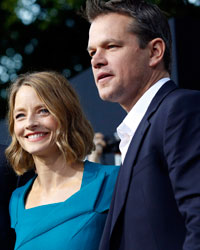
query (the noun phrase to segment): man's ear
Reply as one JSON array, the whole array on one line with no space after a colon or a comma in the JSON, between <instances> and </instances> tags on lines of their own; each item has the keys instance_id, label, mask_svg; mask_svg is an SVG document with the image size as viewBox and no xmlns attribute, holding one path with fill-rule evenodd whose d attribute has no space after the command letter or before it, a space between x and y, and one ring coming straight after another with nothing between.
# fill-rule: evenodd
<instances>
[{"instance_id":1,"label":"man's ear","mask_svg":"<svg viewBox=\"0 0 200 250\"><path fill-rule=\"evenodd\" d=\"M164 55L165 50L165 46L166 47L164 42L163 39L159 38L156 38L151 41L150 41L148 45L150 49L150 56L149 65L150 67L154 67L158 65L162 60Z\"/></svg>"}]
</instances>

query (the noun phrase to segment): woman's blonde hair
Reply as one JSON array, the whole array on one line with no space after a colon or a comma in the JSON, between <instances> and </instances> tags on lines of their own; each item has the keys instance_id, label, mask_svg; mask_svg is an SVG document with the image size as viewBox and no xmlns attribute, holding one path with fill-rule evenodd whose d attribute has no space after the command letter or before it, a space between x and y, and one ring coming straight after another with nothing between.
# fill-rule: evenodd
<instances>
[{"instance_id":1,"label":"woman's blonde hair","mask_svg":"<svg viewBox=\"0 0 200 250\"><path fill-rule=\"evenodd\" d=\"M58 130L56 134L56 143L63 154L67 162L72 162L82 160L94 149L93 138L93 130L90 124L86 118L81 108L79 100L77 95L65 77L56 72L38 72L34 73L29 73L21 75L11 86L9 90L9 110L8 115L9 127L9 131L12 138L11 144L9 146L6 150L6 156L15 171L19 176L28 171L35 168L33 159L31 154L30 154L23 149L19 143L14 132L14 116L15 98L20 87L25 85L33 88L44 103L49 111L54 117L58 123Z\"/></svg>"}]
</instances>

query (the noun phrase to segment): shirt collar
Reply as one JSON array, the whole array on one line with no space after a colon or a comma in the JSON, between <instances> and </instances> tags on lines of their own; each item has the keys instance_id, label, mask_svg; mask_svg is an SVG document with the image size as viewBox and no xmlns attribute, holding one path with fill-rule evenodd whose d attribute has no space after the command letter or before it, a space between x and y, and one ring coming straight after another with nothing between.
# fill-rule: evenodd
<instances>
[{"instance_id":1,"label":"shirt collar","mask_svg":"<svg viewBox=\"0 0 200 250\"><path fill-rule=\"evenodd\" d=\"M169 80L171 80L167 77L161 79L149 88L142 96L132 108L130 111L119 126L117 128L117 133L120 138L121 140L125 131L129 136L132 136L137 128L142 118L146 112L153 98L161 87Z\"/></svg>"}]
</instances>

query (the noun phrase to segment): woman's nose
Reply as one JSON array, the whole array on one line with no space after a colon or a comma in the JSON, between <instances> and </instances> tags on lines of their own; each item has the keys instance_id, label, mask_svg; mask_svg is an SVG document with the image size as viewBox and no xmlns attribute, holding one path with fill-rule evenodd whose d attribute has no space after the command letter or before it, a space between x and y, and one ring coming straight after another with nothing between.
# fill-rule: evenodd
<instances>
[{"instance_id":1,"label":"woman's nose","mask_svg":"<svg viewBox=\"0 0 200 250\"><path fill-rule=\"evenodd\" d=\"M27 117L26 128L28 129L32 129L38 126L38 121L36 117L32 115L31 115Z\"/></svg>"}]
</instances>

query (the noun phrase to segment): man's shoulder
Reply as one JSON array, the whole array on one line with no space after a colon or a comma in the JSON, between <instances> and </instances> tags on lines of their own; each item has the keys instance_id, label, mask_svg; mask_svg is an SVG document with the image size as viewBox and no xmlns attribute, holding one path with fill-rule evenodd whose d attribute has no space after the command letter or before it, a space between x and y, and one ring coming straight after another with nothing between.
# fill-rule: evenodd
<instances>
[{"instance_id":1,"label":"man's shoulder","mask_svg":"<svg viewBox=\"0 0 200 250\"><path fill-rule=\"evenodd\" d=\"M183 97L198 96L200 95L200 91L198 90L186 89L177 87L171 94L175 96L182 97L183 95Z\"/></svg>"},{"instance_id":2,"label":"man's shoulder","mask_svg":"<svg viewBox=\"0 0 200 250\"><path fill-rule=\"evenodd\" d=\"M200 103L200 91L196 90L185 89L181 88L178 88L173 91L166 97L164 102L168 103L167 104L178 108L179 107L183 107L183 106L187 108L187 107L191 108L193 106L199 105Z\"/></svg>"},{"instance_id":3,"label":"man's shoulder","mask_svg":"<svg viewBox=\"0 0 200 250\"><path fill-rule=\"evenodd\" d=\"M162 108L163 107L174 108L176 109L183 108L183 106L190 109L190 108L200 104L200 92L199 90L195 90L180 88L177 86L176 86L174 82L170 80L165 84L163 85L156 95L154 99L159 99L156 97L161 96L159 97L161 101L159 106Z\"/></svg>"}]
</instances>

